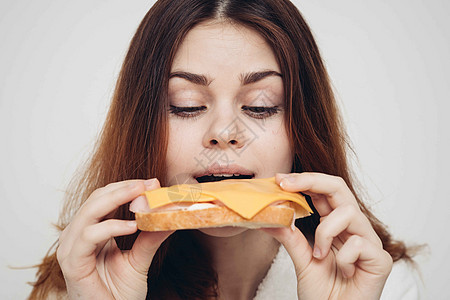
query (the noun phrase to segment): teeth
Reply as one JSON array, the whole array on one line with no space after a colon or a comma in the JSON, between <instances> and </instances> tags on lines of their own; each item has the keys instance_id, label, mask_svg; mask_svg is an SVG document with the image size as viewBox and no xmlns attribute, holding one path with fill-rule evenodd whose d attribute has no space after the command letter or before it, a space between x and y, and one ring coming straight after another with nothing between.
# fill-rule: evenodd
<instances>
[{"instance_id":1,"label":"teeth","mask_svg":"<svg viewBox=\"0 0 450 300\"><path fill-rule=\"evenodd\" d=\"M233 175L236 176L238 175L234 174L212 174L212 176L219 177L232 177Z\"/></svg>"}]
</instances>

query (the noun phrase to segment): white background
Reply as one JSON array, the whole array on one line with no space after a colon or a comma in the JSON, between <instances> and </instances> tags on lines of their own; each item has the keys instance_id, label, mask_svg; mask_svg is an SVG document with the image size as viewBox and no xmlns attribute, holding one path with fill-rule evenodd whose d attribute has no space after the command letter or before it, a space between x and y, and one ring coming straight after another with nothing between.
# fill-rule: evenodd
<instances>
[{"instance_id":1,"label":"white background","mask_svg":"<svg viewBox=\"0 0 450 300\"><path fill-rule=\"evenodd\" d=\"M371 197L370 204L396 237L411 243L427 243L429 250L418 259L427 289L427 299L450 299L450 265L447 255L449 251L450 200L445 189L449 186L449 121L447 116L450 110L450 2L445 0L326 1L306 0L296 2L312 28L329 70L358 159L355 163L356 171ZM12 270L7 267L23 267L38 263L58 235L50 224L57 220L65 187L80 162L88 153L105 117L117 74L131 38L140 21L151 5L151 1L108 1L4 0L0 2L0 197L1 201L0 220L1 247L0 254L0 299L23 299L31 289L25 283L34 279L34 270Z\"/></svg>"}]
</instances>

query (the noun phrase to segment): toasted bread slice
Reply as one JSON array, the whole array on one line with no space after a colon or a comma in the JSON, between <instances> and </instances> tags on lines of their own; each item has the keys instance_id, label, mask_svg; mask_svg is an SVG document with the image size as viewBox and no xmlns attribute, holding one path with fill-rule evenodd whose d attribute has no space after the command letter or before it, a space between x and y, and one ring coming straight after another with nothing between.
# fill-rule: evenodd
<instances>
[{"instance_id":1,"label":"toasted bread slice","mask_svg":"<svg viewBox=\"0 0 450 300\"><path fill-rule=\"evenodd\" d=\"M139 229L145 231L163 231L172 230L230 226L251 228L276 227L290 226L293 221L295 213L295 209L287 205L276 205L274 206L267 206L258 213L251 219L246 219L224 206L220 206L194 210L174 210L155 212L136 212L136 218L137 224Z\"/></svg>"}]
</instances>

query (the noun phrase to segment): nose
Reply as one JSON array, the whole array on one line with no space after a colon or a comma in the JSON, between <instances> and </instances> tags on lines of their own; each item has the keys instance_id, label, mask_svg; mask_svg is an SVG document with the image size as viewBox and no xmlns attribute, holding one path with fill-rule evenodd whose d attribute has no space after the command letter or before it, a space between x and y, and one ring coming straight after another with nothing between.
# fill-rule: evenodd
<instances>
[{"instance_id":1,"label":"nose","mask_svg":"<svg viewBox=\"0 0 450 300\"><path fill-rule=\"evenodd\" d=\"M211 118L212 119L210 125L205 134L204 145L207 148L218 148L224 150L229 147L236 152L245 147L248 132L247 127L241 118L232 112L221 112Z\"/></svg>"}]
</instances>

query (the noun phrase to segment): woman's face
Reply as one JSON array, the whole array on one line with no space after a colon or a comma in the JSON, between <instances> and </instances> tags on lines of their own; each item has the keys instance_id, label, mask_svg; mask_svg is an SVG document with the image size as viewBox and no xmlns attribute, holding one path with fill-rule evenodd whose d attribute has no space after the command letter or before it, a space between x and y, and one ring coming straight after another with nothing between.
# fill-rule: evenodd
<instances>
[{"instance_id":1,"label":"woman's face","mask_svg":"<svg viewBox=\"0 0 450 300\"><path fill-rule=\"evenodd\" d=\"M213 174L220 175L239 174L257 178L265 178L274 176L276 172L290 173L293 161L293 157L284 123L285 115L283 85L280 69L271 48L259 34L252 30L242 26L216 22L200 23L189 31L177 52L172 66L168 92L170 105L169 119L169 136L167 158L167 181L169 185L183 183L195 183L212 179L204 176ZM224 228L217 233L214 229L201 230L214 235L231 235L244 230L240 228L229 228L227 232Z\"/></svg>"}]
</instances>

